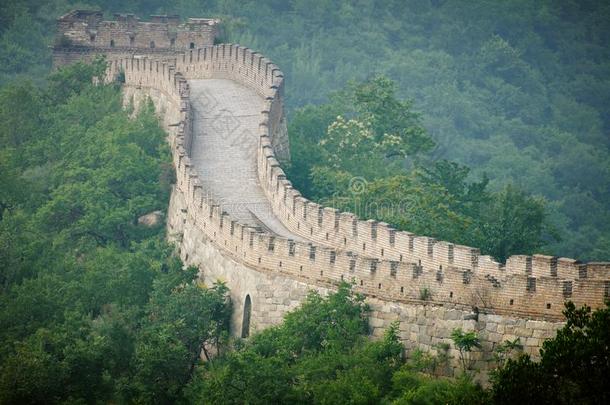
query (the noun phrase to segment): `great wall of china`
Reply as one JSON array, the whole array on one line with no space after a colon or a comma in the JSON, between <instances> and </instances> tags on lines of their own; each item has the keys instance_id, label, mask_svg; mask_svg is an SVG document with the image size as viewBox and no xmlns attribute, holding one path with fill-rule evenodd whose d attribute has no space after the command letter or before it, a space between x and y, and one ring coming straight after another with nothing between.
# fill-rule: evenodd
<instances>
[{"instance_id":1,"label":"great wall of china","mask_svg":"<svg viewBox=\"0 0 610 405\"><path fill-rule=\"evenodd\" d=\"M453 328L478 331L484 349L474 355L477 369L486 370L491 367L493 347L506 340L520 338L526 352L536 357L543 340L553 336L561 325L563 304L566 300L599 308L610 295L610 263L581 263L571 259L539 255L510 257L505 264L495 262L491 257L481 255L479 250L393 229L387 224L365 219L308 201L292 187L279 162L289 156L283 100L284 77L278 67L263 56L247 48L231 44L213 45L216 21L184 29L206 31L206 37L191 31L182 42L164 42L169 29L156 38L153 52L146 37L139 46L119 48L133 31L107 31L100 27L112 25L95 17L96 39L102 37L114 47L81 45L74 38L92 39L85 22L79 25L68 19L87 19L74 13L58 24L59 34L73 37L69 45L57 43L53 62L58 66L102 52L108 56L107 82L122 77L125 100L136 105L148 99L152 100L167 132L176 172L176 180L167 214L168 237L175 242L185 264L198 266L206 283L222 280L229 286L234 304L233 333L242 336L280 322L284 314L299 305L311 289L326 293L345 281L354 283L354 290L365 294L372 309L370 320L372 336L380 336L393 321L400 320L400 335L407 349L415 348L435 352L439 343L449 343ZM167 25L163 17L156 17L160 26ZM200 42L191 47L196 36ZM458 359L452 348L449 354Z\"/></svg>"}]
</instances>

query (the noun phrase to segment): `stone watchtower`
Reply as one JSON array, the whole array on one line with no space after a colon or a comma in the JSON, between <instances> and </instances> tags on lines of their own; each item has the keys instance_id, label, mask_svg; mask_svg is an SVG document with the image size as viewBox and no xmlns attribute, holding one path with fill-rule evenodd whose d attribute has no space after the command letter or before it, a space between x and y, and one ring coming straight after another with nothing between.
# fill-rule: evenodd
<instances>
[{"instance_id":1,"label":"stone watchtower","mask_svg":"<svg viewBox=\"0 0 610 405\"><path fill-rule=\"evenodd\" d=\"M204 18L190 18L185 22L181 22L179 16L156 15L151 17L150 21L142 21L132 14L116 14L114 21L104 21L102 12L96 11L74 10L58 18L56 39L53 49L53 66L57 67L71 63L82 59L87 60L98 54L105 54L110 59L139 55L154 58L169 58L177 52L212 45L218 35L219 20Z\"/></svg>"}]
</instances>

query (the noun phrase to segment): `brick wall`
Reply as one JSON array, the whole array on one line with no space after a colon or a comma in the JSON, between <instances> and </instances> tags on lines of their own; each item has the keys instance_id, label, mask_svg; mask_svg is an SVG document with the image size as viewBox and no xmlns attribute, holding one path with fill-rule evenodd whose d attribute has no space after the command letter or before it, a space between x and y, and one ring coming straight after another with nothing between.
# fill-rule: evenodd
<instances>
[{"instance_id":1,"label":"brick wall","mask_svg":"<svg viewBox=\"0 0 610 405\"><path fill-rule=\"evenodd\" d=\"M187 198L187 208L212 239L226 251L249 265L335 284L342 280L355 282L358 289L370 295L401 301L421 300L424 288L429 292L426 301L453 303L478 307L496 313L511 313L551 319L560 319L563 301L567 299L597 307L602 305L608 276L608 264L580 264L572 260L539 255L510 257L506 264L498 264L475 249L393 230L384 223L357 220L352 214L340 213L304 199L291 186L275 157L272 139L276 132L269 113L281 100L282 75L272 63L256 53L236 45L222 45L201 49L178 56L175 65L144 59L127 59L115 62L111 70L124 69L127 83L142 87L157 87L179 99L182 116L173 149L179 188ZM267 99L268 108L261 111L259 158L259 178L271 201L276 215L295 232L312 243L286 240L240 224L221 211L220 207L206 197L188 155L190 140L189 98L187 78L230 78L251 87Z\"/></svg>"},{"instance_id":2,"label":"brick wall","mask_svg":"<svg viewBox=\"0 0 610 405\"><path fill-rule=\"evenodd\" d=\"M144 55L154 57L166 55L174 55L175 52L212 45L219 31L219 19L190 18L181 23L178 16L152 16L151 21L143 22L133 15L115 15L116 19L112 21L103 21L101 12L94 12L75 10L57 19L57 32L53 55L53 64L56 68L83 58L87 59L98 54L105 54L111 59L120 58L131 55Z\"/></svg>"},{"instance_id":3,"label":"brick wall","mask_svg":"<svg viewBox=\"0 0 610 405\"><path fill-rule=\"evenodd\" d=\"M529 353L536 354L544 338L551 336L560 325L562 304L567 299L597 307L601 306L608 291L609 267L607 263L582 264L573 260L539 255L510 257L505 264L496 263L488 256L482 256L477 249L395 230L383 223L359 220L354 215L318 205L301 197L286 178L275 154L285 142L282 93L283 76L277 67L261 55L241 46L225 44L180 53L170 62L141 58L128 58L112 61L107 72L108 81L124 71L126 96L145 95L153 99L168 131L177 179L169 212L168 235L177 242L184 262L200 266L207 282L219 277L228 281L237 306L234 325L239 328L243 301L245 292L253 299L253 324L261 327L278 322L283 314L303 299L305 286L326 291L333 289L342 281L354 282L356 290L366 294L374 309L371 324L376 336L394 320L402 320L401 337L407 346L433 350L435 343L448 341L451 329L460 325L479 332L486 343L478 361L489 366L493 347L505 339L520 337ZM267 102L261 113L257 153L259 180L272 204L275 215L294 232L309 242L288 240L239 223L206 194L189 156L191 140L191 116L188 79L223 78L234 80L256 90ZM479 321L464 321L474 305L480 309ZM271 286L256 292L258 284ZM274 282L283 287L273 289Z\"/></svg>"}]
</instances>

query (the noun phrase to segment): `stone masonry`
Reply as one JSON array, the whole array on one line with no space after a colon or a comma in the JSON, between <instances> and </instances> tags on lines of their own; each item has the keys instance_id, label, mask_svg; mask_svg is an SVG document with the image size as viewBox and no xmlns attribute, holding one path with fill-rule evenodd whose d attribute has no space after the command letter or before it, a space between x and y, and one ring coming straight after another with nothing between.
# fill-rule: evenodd
<instances>
[{"instance_id":1,"label":"stone masonry","mask_svg":"<svg viewBox=\"0 0 610 405\"><path fill-rule=\"evenodd\" d=\"M280 322L284 314L297 306L311 288L326 294L343 281L353 282L356 290L365 294L372 309L370 324L373 336L378 337L394 321L400 321L400 335L406 348L435 352L438 343L450 343L450 333L456 327L479 332L484 349L474 355L475 366L483 371L492 367L492 349L505 340L520 338L526 352L536 356L544 339L552 336L562 324L561 310L565 299L599 308L610 294L610 263L580 263L575 260L538 255L510 257L506 263L497 263L472 248L392 229L388 224L366 220L306 200L292 186L278 162L287 158L288 144L283 107L283 75L277 67L261 55L239 45L225 44L175 52L172 58L128 57L111 60L106 79L112 82L121 72L125 77L124 96L136 105L147 98L151 98L167 131L177 177L168 211L168 237L175 242L185 263L200 266L202 278L208 284L220 279L228 284L236 310L233 319L234 334L241 335ZM449 352L454 358L449 374L457 367L456 352Z\"/></svg>"},{"instance_id":2,"label":"stone masonry","mask_svg":"<svg viewBox=\"0 0 610 405\"><path fill-rule=\"evenodd\" d=\"M53 48L53 65L56 67L82 59L88 59L98 54L104 54L110 58L144 55L160 58L167 57L171 58L177 52L213 45L217 35L220 21L216 19L196 18L190 18L183 24L178 16L161 15L151 16L150 21L141 21L132 14L116 14L114 21L104 21L102 12L96 11L74 10L60 17L57 21L57 34L55 44Z\"/></svg>"}]
</instances>

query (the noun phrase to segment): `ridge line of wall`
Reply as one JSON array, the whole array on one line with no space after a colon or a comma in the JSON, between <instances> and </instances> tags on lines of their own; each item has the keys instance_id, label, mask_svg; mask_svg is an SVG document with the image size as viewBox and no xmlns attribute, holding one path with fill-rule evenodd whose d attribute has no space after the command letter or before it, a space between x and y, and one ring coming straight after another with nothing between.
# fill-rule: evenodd
<instances>
[{"instance_id":1,"label":"ridge line of wall","mask_svg":"<svg viewBox=\"0 0 610 405\"><path fill-rule=\"evenodd\" d=\"M507 313L538 318L560 319L564 300L569 299L580 305L601 306L610 287L608 282L610 265L606 263L581 264L573 260L546 256L512 256L504 266L495 262L488 256L479 256L479 250L394 230L386 224L373 221L359 221L354 215L318 205L303 198L287 179L275 155L274 148L282 132L283 110L283 74L272 62L250 49L230 44L223 44L177 54L174 62L168 63L142 58L129 58L113 61L107 72L109 81L123 70L126 85L161 90L179 108L177 121L170 136L177 181L176 188L185 195L187 214L220 250L254 269L284 274L318 284L335 285L342 281L353 281L357 291L386 300L402 302L421 302L422 292L429 291L426 302L444 305L476 306L492 313ZM189 157L192 134L190 95L187 79L200 79L223 78L234 80L256 90L266 101L260 120L257 154L259 180L273 207L273 212L293 232L313 242L303 243L271 235L241 224L233 219L205 193Z\"/></svg>"}]
</instances>

